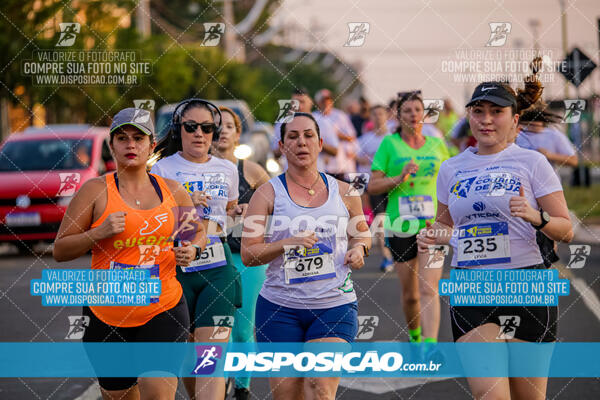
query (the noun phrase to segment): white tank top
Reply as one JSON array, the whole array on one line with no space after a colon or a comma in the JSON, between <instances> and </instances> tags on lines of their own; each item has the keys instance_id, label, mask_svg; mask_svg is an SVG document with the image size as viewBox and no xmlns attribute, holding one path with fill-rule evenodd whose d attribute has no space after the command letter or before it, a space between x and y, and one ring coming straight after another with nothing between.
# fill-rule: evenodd
<instances>
[{"instance_id":1,"label":"white tank top","mask_svg":"<svg viewBox=\"0 0 600 400\"><path fill-rule=\"evenodd\" d=\"M268 224L265 239L267 243L274 242L290 237L303 230L313 230L319 239L315 246L300 254L291 252L279 256L269 263L266 273L266 277L260 295L272 303L291 308L314 309L330 308L356 301L356 295L352 284L350 267L343 264L348 244L346 229L349 218L349 213L340 195L337 180L329 175L322 174L326 179L329 193L327 201L319 207L304 207L297 204L290 198L283 175L273 178L269 182L273 187L275 195L273 217Z\"/></svg>"}]
</instances>

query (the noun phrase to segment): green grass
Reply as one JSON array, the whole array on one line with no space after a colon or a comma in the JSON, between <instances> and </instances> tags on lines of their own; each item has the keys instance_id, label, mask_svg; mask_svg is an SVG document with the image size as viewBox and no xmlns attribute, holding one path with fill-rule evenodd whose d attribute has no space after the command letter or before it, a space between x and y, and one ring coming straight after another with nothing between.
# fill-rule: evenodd
<instances>
[{"instance_id":1,"label":"green grass","mask_svg":"<svg viewBox=\"0 0 600 400\"><path fill-rule=\"evenodd\" d=\"M586 221L592 221L596 223L600 223L600 184L595 184L588 188L584 187L565 187L564 190L565 196L569 209L575 213L579 219Z\"/></svg>"}]
</instances>

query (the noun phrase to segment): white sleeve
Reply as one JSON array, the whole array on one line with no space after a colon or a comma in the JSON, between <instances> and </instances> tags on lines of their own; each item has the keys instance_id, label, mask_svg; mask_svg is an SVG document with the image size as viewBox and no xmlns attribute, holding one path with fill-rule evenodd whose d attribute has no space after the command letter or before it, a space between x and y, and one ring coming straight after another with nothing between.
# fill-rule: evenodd
<instances>
[{"instance_id":1,"label":"white sleeve","mask_svg":"<svg viewBox=\"0 0 600 400\"><path fill-rule=\"evenodd\" d=\"M154 164L150 171L150 173L161 176L161 177L165 177L164 173L161 168L159 164L161 163L159 162L158 162Z\"/></svg>"},{"instance_id":2,"label":"white sleeve","mask_svg":"<svg viewBox=\"0 0 600 400\"><path fill-rule=\"evenodd\" d=\"M445 160L441 165L438 174L436 184L436 194L438 201L445 205L448 205L449 193L449 182L451 171L451 169Z\"/></svg>"},{"instance_id":3,"label":"white sleeve","mask_svg":"<svg viewBox=\"0 0 600 400\"><path fill-rule=\"evenodd\" d=\"M327 144L331 146L338 147L339 143L339 139L332 126L330 122L327 121L322 118L317 119L321 136L325 144Z\"/></svg>"},{"instance_id":4,"label":"white sleeve","mask_svg":"<svg viewBox=\"0 0 600 400\"><path fill-rule=\"evenodd\" d=\"M281 136L281 134L280 129L282 124L280 123L275 123L274 128L274 134L271 143L271 150L274 151L278 149L279 147L279 143Z\"/></svg>"},{"instance_id":5,"label":"white sleeve","mask_svg":"<svg viewBox=\"0 0 600 400\"><path fill-rule=\"evenodd\" d=\"M546 195L563 190L560 180L558 176L545 156L544 156L537 152L538 158L537 162L533 162L533 168L531 169L529 178L534 197L537 199Z\"/></svg>"},{"instance_id":6,"label":"white sleeve","mask_svg":"<svg viewBox=\"0 0 600 400\"><path fill-rule=\"evenodd\" d=\"M554 137L556 138L557 144L558 153L564 155L571 156L576 154L576 150L574 146L571 142L566 135L559 131L554 131Z\"/></svg>"},{"instance_id":7,"label":"white sleeve","mask_svg":"<svg viewBox=\"0 0 600 400\"><path fill-rule=\"evenodd\" d=\"M239 196L239 175L237 171L237 168L232 168L233 173L230 180L230 187L228 201L231 201L238 200Z\"/></svg>"}]
</instances>

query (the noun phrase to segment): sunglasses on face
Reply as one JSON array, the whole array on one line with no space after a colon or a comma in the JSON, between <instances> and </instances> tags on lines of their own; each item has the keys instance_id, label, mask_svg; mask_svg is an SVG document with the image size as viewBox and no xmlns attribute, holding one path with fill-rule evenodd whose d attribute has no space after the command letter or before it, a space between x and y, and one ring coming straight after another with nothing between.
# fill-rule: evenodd
<instances>
[{"instance_id":1,"label":"sunglasses on face","mask_svg":"<svg viewBox=\"0 0 600 400\"><path fill-rule=\"evenodd\" d=\"M200 127L203 133L206 134L212 133L217 130L216 129L216 124L212 123L199 123L192 121L186 121L182 123L182 124L186 132L190 133L194 133L197 131L198 127Z\"/></svg>"}]
</instances>

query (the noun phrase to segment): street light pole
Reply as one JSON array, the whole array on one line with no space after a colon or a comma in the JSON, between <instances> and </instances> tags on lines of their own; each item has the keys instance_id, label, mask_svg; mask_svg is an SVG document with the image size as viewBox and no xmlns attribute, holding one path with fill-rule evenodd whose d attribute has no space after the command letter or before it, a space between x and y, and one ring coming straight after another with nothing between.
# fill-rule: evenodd
<instances>
[{"instance_id":1,"label":"street light pole","mask_svg":"<svg viewBox=\"0 0 600 400\"><path fill-rule=\"evenodd\" d=\"M566 0L559 0L561 11L561 30L562 44L563 60L567 56L568 52L567 31L567 25L566 4ZM569 98L569 91L568 80L564 86L564 98L567 99Z\"/></svg>"}]
</instances>

